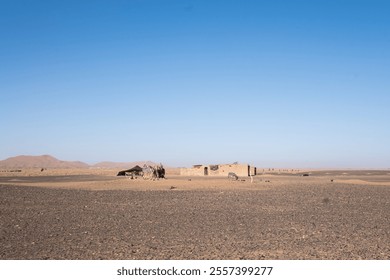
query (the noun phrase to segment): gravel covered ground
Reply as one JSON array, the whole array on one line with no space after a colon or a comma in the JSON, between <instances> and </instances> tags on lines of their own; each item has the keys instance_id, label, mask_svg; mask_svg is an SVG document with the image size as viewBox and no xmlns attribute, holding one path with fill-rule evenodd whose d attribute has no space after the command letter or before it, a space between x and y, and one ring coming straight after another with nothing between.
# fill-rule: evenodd
<instances>
[{"instance_id":1,"label":"gravel covered ground","mask_svg":"<svg viewBox=\"0 0 390 280\"><path fill-rule=\"evenodd\" d=\"M379 185L349 184L340 182L330 182L329 178L288 179L275 176L269 183L258 179L253 185L248 182L228 183L230 187L218 187L222 180L198 181L202 188L184 188L188 179L166 180L162 187L97 190L72 188L53 188L0 183L0 259L390 259L390 187ZM114 180L110 184L118 184L129 181ZM133 186L145 184L134 179ZM193 178L192 185L198 184ZM233 184L241 184L237 189ZM208 183L211 188L203 187Z\"/></svg>"}]
</instances>

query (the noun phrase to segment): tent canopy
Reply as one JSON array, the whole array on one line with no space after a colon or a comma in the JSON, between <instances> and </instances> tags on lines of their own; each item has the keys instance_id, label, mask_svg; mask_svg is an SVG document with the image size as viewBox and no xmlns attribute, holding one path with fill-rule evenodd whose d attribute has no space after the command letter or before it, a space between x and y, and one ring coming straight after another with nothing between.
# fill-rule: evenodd
<instances>
[{"instance_id":1,"label":"tent canopy","mask_svg":"<svg viewBox=\"0 0 390 280\"><path fill-rule=\"evenodd\" d=\"M125 176L126 172L132 172L137 175L139 175L141 171L142 173L142 168L139 166L137 165L132 168L125 170L119 171L117 175L118 176Z\"/></svg>"}]
</instances>

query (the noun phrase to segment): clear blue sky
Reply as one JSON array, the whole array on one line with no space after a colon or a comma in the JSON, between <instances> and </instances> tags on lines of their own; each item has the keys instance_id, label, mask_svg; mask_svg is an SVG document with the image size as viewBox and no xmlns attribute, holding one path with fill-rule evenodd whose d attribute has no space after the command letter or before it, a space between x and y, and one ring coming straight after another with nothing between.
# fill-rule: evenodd
<instances>
[{"instance_id":1,"label":"clear blue sky","mask_svg":"<svg viewBox=\"0 0 390 280\"><path fill-rule=\"evenodd\" d=\"M174 166L186 166L201 163L247 162L262 167L281 167L390 168L390 1L348 0L197 1L181 0L56 1L0 0L0 159L22 154L33 155L50 154L64 160L79 160L92 163L104 160L117 161L152 160Z\"/></svg>"}]
</instances>

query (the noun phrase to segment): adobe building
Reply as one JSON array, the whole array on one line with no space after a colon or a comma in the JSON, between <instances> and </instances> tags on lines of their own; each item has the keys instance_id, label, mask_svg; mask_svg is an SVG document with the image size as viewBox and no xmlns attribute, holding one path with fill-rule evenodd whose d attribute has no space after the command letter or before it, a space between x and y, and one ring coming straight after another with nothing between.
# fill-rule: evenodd
<instances>
[{"instance_id":1,"label":"adobe building","mask_svg":"<svg viewBox=\"0 0 390 280\"><path fill-rule=\"evenodd\" d=\"M180 175L187 176L226 176L227 178L229 172L233 172L238 176L246 177L244 176L256 175L256 167L252 167L247 164L241 164L236 163L232 164L228 164L208 165L195 165L191 168L180 168Z\"/></svg>"}]
</instances>

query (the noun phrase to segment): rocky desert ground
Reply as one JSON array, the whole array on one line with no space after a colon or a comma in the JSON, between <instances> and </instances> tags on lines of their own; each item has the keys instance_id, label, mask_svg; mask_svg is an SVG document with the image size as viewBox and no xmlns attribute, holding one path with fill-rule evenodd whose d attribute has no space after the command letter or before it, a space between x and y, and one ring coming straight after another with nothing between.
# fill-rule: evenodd
<instances>
[{"instance_id":1,"label":"rocky desert ground","mask_svg":"<svg viewBox=\"0 0 390 280\"><path fill-rule=\"evenodd\" d=\"M256 175L251 183L250 178L241 178L237 181L230 181L226 178L198 177L182 177L174 170L169 170L166 180L148 181L115 176L118 170L98 169L57 169L47 170L31 169L18 172L0 171L0 259L319 259L390 259L390 171L311 171L308 177L298 173L277 173Z\"/></svg>"}]
</instances>

